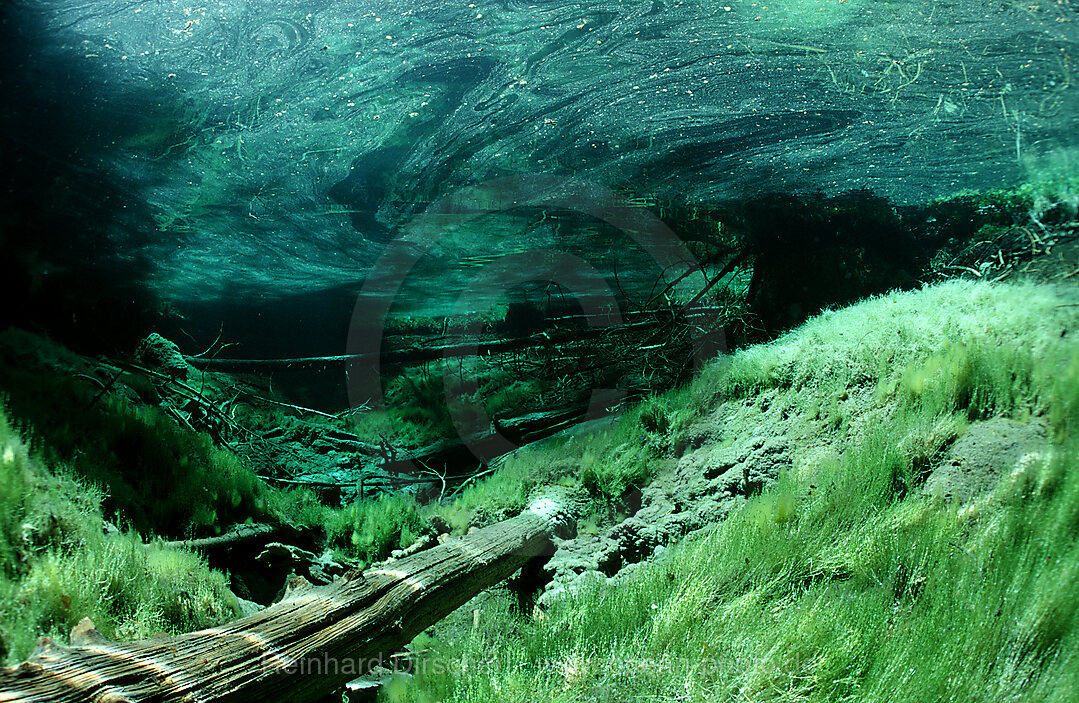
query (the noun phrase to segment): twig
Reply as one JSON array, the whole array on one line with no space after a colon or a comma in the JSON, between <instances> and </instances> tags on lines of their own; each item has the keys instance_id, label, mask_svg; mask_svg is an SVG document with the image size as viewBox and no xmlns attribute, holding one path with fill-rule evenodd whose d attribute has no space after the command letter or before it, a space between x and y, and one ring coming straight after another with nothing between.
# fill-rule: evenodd
<instances>
[{"instance_id":1,"label":"twig","mask_svg":"<svg viewBox=\"0 0 1079 703\"><path fill-rule=\"evenodd\" d=\"M114 386L116 382L122 375L123 371L119 370L106 384L103 384L101 389L88 404L87 409L92 408L99 400L103 396Z\"/></svg>"},{"instance_id":2,"label":"twig","mask_svg":"<svg viewBox=\"0 0 1079 703\"><path fill-rule=\"evenodd\" d=\"M369 398L361 404L355 407L348 408L331 416L337 419L343 419L348 416L360 412L370 410L371 399Z\"/></svg>"},{"instance_id":3,"label":"twig","mask_svg":"<svg viewBox=\"0 0 1079 703\"><path fill-rule=\"evenodd\" d=\"M683 309L688 310L692 309L707 293L712 288L724 277L730 273L750 255L751 250L746 248L726 264L722 270L710 281L704 287L690 302L683 306Z\"/></svg>"},{"instance_id":4,"label":"twig","mask_svg":"<svg viewBox=\"0 0 1079 703\"><path fill-rule=\"evenodd\" d=\"M200 392L180 381L165 374L131 363L121 363L120 366L138 371L158 378L178 388L181 395L186 395L190 399L199 401L220 418L226 425L235 430L245 432L251 435L257 436L254 432L238 425L225 413Z\"/></svg>"},{"instance_id":5,"label":"twig","mask_svg":"<svg viewBox=\"0 0 1079 703\"><path fill-rule=\"evenodd\" d=\"M305 412L331 419L341 419L342 415L338 414L331 414L309 408L267 398L258 395L250 392L240 391L240 394L275 405ZM345 412L352 412L353 408Z\"/></svg>"},{"instance_id":6,"label":"twig","mask_svg":"<svg viewBox=\"0 0 1079 703\"><path fill-rule=\"evenodd\" d=\"M422 462L418 461L417 462L421 467L421 473L430 474L438 478L441 483L441 488L438 500L440 502L445 494L446 488L446 471L444 470L441 474L435 470L429 467Z\"/></svg>"},{"instance_id":7,"label":"twig","mask_svg":"<svg viewBox=\"0 0 1079 703\"><path fill-rule=\"evenodd\" d=\"M497 465L489 467L487 470L474 474L467 479L450 494L450 497L458 495L472 482L493 473L498 470L498 466Z\"/></svg>"},{"instance_id":8,"label":"twig","mask_svg":"<svg viewBox=\"0 0 1079 703\"><path fill-rule=\"evenodd\" d=\"M943 267L946 270L960 270L972 273L974 275L980 278L984 275L978 270L968 266L958 265L948 265Z\"/></svg>"},{"instance_id":9,"label":"twig","mask_svg":"<svg viewBox=\"0 0 1079 703\"><path fill-rule=\"evenodd\" d=\"M210 346L206 348L203 352L191 356L191 358L200 358L213 351L215 355L219 352L236 344L227 344L223 346L215 351L213 350L220 340L223 333L223 322L219 328L219 332L217 336Z\"/></svg>"}]
</instances>

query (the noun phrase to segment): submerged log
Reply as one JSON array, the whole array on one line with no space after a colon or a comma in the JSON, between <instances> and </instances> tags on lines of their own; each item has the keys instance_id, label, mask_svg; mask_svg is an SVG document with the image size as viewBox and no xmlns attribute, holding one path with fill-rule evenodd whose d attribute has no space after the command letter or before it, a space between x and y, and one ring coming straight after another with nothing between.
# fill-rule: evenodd
<instances>
[{"instance_id":1,"label":"submerged log","mask_svg":"<svg viewBox=\"0 0 1079 703\"><path fill-rule=\"evenodd\" d=\"M162 542L160 546L167 548L185 549L196 550L205 552L233 547L261 539L268 539L285 530L281 527L267 524L241 524L235 526L223 534L212 537Z\"/></svg>"},{"instance_id":2,"label":"submerged log","mask_svg":"<svg viewBox=\"0 0 1079 703\"><path fill-rule=\"evenodd\" d=\"M375 354L351 354L327 356L266 359L244 359L185 356L183 360L200 369L215 371L247 371L283 367L323 367L343 363L377 358L382 364L415 364L443 359L511 353L539 347L547 347L659 327L663 321L649 319L641 322L633 322L615 326L585 327L579 330L561 332L557 331L539 333L527 336L462 341L437 337L435 343L409 345L403 348L382 350Z\"/></svg>"},{"instance_id":3,"label":"submerged log","mask_svg":"<svg viewBox=\"0 0 1079 703\"><path fill-rule=\"evenodd\" d=\"M47 643L24 663L0 670L0 701L101 702L251 701L284 700L300 702L317 700L374 667L387 664L391 654L484 589L504 579L533 558L545 552L552 533L573 519L571 500L566 493L552 493L540 499L521 515L408 557L362 572L354 571L334 583L308 589L252 615L213 629L122 644L80 637L81 646L61 646Z\"/></svg>"}]
</instances>

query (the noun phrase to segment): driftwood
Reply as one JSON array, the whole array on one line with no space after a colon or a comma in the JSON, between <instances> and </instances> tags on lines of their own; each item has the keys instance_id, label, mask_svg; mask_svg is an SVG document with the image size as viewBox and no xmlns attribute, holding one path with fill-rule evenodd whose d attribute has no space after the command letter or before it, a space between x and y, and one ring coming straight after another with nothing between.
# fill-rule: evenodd
<instances>
[{"instance_id":1,"label":"driftwood","mask_svg":"<svg viewBox=\"0 0 1079 703\"><path fill-rule=\"evenodd\" d=\"M580 422L583 414L583 410L576 408L561 408L553 410L540 411L497 421L497 428L512 440L524 443L528 443L555 433Z\"/></svg>"},{"instance_id":2,"label":"driftwood","mask_svg":"<svg viewBox=\"0 0 1079 703\"><path fill-rule=\"evenodd\" d=\"M162 547L208 551L232 547L273 536L282 531L283 527L266 524L241 524L220 535L210 537L184 540L168 541L161 543Z\"/></svg>"},{"instance_id":3,"label":"driftwood","mask_svg":"<svg viewBox=\"0 0 1079 703\"><path fill-rule=\"evenodd\" d=\"M88 621L79 624L74 641L82 646L60 646L47 642L26 662L0 670L0 701L100 702L263 701L315 701L376 666L388 664L391 654L482 590L506 578L531 559L545 552L552 533L574 518L568 494L553 493L537 501L521 515L410 556L363 572L352 572L330 585L302 589L271 607L223 626L185 634L125 643L105 642Z\"/></svg>"},{"instance_id":4,"label":"driftwood","mask_svg":"<svg viewBox=\"0 0 1079 703\"><path fill-rule=\"evenodd\" d=\"M605 327L589 327L569 332L552 331L528 336L464 342L454 341L438 344L418 344L399 349L387 349L374 354L351 354L327 356L267 359L200 358L185 356L185 361L199 369L225 371L242 371L282 367L323 367L345 362L376 358L383 364L421 363L439 359L490 355L517 352L537 347L544 347L620 334L633 330L659 327L663 322L650 319L645 321Z\"/></svg>"}]
</instances>

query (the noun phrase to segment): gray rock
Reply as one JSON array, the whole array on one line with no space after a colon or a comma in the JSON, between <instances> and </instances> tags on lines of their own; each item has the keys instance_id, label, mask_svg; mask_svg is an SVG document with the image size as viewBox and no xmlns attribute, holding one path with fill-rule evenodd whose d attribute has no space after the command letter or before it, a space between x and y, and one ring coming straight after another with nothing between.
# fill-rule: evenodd
<instances>
[{"instance_id":1,"label":"gray rock","mask_svg":"<svg viewBox=\"0 0 1079 703\"><path fill-rule=\"evenodd\" d=\"M141 341L135 352L135 359L140 365L163 374L173 379L182 380L187 378L190 368L176 344L157 333L152 333Z\"/></svg>"}]
</instances>

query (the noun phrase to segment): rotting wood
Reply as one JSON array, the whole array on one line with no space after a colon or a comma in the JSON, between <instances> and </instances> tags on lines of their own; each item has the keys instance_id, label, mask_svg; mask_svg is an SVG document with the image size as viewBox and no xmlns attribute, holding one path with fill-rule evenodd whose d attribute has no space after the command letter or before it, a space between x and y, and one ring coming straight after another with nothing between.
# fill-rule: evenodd
<instances>
[{"instance_id":1,"label":"rotting wood","mask_svg":"<svg viewBox=\"0 0 1079 703\"><path fill-rule=\"evenodd\" d=\"M160 542L161 547L207 551L231 547L261 539L267 539L283 531L284 527L266 524L240 524L220 535L211 537Z\"/></svg>"},{"instance_id":2,"label":"rotting wood","mask_svg":"<svg viewBox=\"0 0 1079 703\"><path fill-rule=\"evenodd\" d=\"M545 552L552 534L572 521L576 510L571 494L562 490L538 499L521 515L399 560L361 572L355 571L329 585L310 588L252 615L215 628L185 634L124 643L103 642L80 635L81 646L61 646L46 642L30 659L16 666L0 669L0 701L67 703L152 701L156 703L289 700L299 703L317 700L377 665L387 665L391 654L480 591L504 579L533 558Z\"/></svg>"},{"instance_id":3,"label":"rotting wood","mask_svg":"<svg viewBox=\"0 0 1079 703\"><path fill-rule=\"evenodd\" d=\"M387 349L375 354L353 354L326 356L267 359L201 358L185 356L185 360L197 369L219 371L238 371L282 367L321 367L346 362L377 358L383 364L417 363L445 358L481 356L521 351L536 347L549 347L559 344L582 341L644 329L660 327L663 323L653 319L605 327L590 327L570 332L551 331L523 337L470 341L452 341L440 344L412 345L403 349Z\"/></svg>"}]
</instances>

